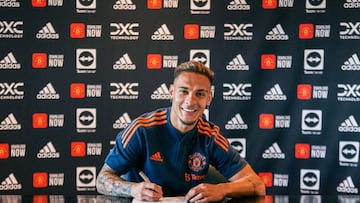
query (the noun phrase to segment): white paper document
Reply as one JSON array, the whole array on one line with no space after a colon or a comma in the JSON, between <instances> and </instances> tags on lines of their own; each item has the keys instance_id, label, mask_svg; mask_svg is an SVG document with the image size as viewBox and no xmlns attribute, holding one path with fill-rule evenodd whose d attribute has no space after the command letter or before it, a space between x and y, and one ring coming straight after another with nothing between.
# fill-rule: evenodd
<instances>
[{"instance_id":1,"label":"white paper document","mask_svg":"<svg viewBox=\"0 0 360 203\"><path fill-rule=\"evenodd\" d=\"M185 197L183 196L178 196L174 197L164 197L159 200L160 201L154 202L142 201L140 200L134 199L133 198L132 203L155 203L159 202L172 203L177 202L181 203L185 203L188 201L185 201Z\"/></svg>"}]
</instances>

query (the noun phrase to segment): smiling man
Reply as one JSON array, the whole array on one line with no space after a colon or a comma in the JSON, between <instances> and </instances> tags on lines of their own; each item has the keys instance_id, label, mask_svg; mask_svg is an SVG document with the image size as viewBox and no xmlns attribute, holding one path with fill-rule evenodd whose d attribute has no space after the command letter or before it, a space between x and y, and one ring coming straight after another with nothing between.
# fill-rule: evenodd
<instances>
[{"instance_id":1,"label":"smiling man","mask_svg":"<svg viewBox=\"0 0 360 203\"><path fill-rule=\"evenodd\" d=\"M253 195L265 195L265 187L262 181L256 174L251 167L229 144L226 138L221 135L218 126L203 118L203 111L211 104L212 96L211 87L214 75L210 69L199 62L190 61L181 64L174 70L174 81L170 88L170 94L172 102L171 107L161 108L142 115L135 119L122 131L117 136L115 145L106 158L104 165L98 175L96 185L99 193L107 195L127 197L132 197L139 200L150 201L157 201L166 196L185 196L185 200L189 202L207 202L220 201L227 197L239 197ZM214 166L228 181L224 183L206 183L205 178L210 166ZM146 175L146 181L139 176L139 172Z\"/></svg>"}]
</instances>

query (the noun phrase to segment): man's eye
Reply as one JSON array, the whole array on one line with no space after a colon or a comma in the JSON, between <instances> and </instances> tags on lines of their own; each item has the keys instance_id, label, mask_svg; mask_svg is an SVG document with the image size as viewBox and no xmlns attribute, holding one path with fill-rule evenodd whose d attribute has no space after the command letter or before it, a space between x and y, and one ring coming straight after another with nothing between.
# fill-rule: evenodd
<instances>
[{"instance_id":1,"label":"man's eye","mask_svg":"<svg viewBox=\"0 0 360 203\"><path fill-rule=\"evenodd\" d=\"M199 92L196 94L200 97L202 97L206 96L206 93L205 92Z\"/></svg>"}]
</instances>

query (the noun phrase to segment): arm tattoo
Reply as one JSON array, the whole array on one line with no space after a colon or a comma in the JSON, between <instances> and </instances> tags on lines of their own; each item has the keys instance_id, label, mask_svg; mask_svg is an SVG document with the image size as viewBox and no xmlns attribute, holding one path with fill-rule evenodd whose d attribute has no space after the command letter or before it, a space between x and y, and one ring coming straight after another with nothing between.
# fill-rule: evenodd
<instances>
[{"instance_id":1,"label":"arm tattoo","mask_svg":"<svg viewBox=\"0 0 360 203\"><path fill-rule=\"evenodd\" d=\"M104 166L101 170L98 177L96 181L97 191L102 194L106 195L115 196L128 197L132 197L131 194L131 189L133 184L131 182L127 182L120 177L114 172L110 172L107 170L103 170L105 169L109 169L108 167Z\"/></svg>"}]
</instances>

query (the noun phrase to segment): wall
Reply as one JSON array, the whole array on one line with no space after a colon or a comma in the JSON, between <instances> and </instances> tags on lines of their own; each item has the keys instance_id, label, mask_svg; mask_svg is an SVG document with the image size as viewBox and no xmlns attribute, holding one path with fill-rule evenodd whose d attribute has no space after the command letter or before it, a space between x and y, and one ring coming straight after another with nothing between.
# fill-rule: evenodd
<instances>
[{"instance_id":1,"label":"wall","mask_svg":"<svg viewBox=\"0 0 360 203\"><path fill-rule=\"evenodd\" d=\"M168 92L174 66L189 59L200 60L216 72L214 87L214 100L207 113L210 120L218 124L233 146L245 157L264 180L269 194L312 194L357 193L360 182L358 160L359 153L360 85L358 80L360 67L358 45L360 37L359 1L273 0L253 1L237 0L215 1L179 1L175 0L143 1L134 0L122 1L109 0L105 1L22 0L0 0L0 184L0 194L95 194L95 178L116 135L132 119L144 112L158 107L170 105Z\"/></svg>"}]
</instances>

